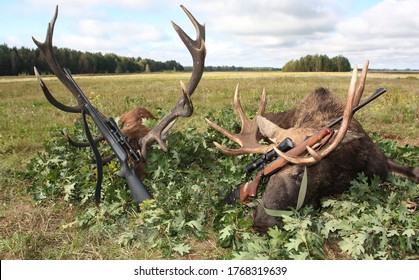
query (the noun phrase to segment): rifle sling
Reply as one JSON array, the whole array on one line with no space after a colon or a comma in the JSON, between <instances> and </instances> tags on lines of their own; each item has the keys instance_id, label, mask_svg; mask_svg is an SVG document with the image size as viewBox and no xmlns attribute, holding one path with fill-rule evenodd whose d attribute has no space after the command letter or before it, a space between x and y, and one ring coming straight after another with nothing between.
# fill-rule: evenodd
<instances>
[{"instance_id":1,"label":"rifle sling","mask_svg":"<svg viewBox=\"0 0 419 280\"><path fill-rule=\"evenodd\" d=\"M82 112L83 127L86 135L87 140L90 145L92 151L94 155L97 168L97 178L95 192L95 200L96 206L100 205L103 174L103 163L102 158L98 149L95 143L92 135L90 131L86 117L87 112L86 109L83 109Z\"/></svg>"},{"instance_id":2,"label":"rifle sling","mask_svg":"<svg viewBox=\"0 0 419 280\"><path fill-rule=\"evenodd\" d=\"M266 208L263 203L262 199L258 198L249 203L246 204L247 206L252 207L260 205L264 210L267 215L275 217L280 217L284 215L285 215L289 216L293 214L293 210L282 210ZM307 167L305 167L302 183L301 183L298 196L297 204L295 209L296 211L300 210L304 202L307 190L308 181L307 174Z\"/></svg>"}]
</instances>

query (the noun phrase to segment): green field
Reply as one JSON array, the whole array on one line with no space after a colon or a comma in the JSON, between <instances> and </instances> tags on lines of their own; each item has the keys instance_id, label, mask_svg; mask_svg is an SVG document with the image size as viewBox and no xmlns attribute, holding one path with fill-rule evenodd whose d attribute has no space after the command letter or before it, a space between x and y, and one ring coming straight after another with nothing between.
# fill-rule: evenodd
<instances>
[{"instance_id":1,"label":"green field","mask_svg":"<svg viewBox=\"0 0 419 280\"><path fill-rule=\"evenodd\" d=\"M93 207L93 201L78 205L59 196L42 203L37 202L28 188L35 179L22 175L26 170L28 161L37 157L37 152L43 151L45 142L57 136L57 130L65 128L72 129L74 121L81 116L60 111L47 102L34 76L19 77L0 77L0 201L0 255L2 259L152 259L160 258L209 259L232 258L232 253L239 245L220 245L219 227L214 226L214 219L220 218L220 213L211 213L200 220L196 217L190 220L184 217L184 221L201 221L199 231L206 237L195 235L189 230L172 232L166 236L167 224L163 222L165 229L161 228L156 240L162 241L162 246L141 246L140 237L127 238L127 232L139 234L136 227L146 218L124 207L124 223L119 220L115 228L96 230L99 222L106 223L106 219L87 224L75 223ZM255 115L263 86L267 89L268 97L267 111L280 111L290 109L299 103L307 93L318 87L326 87L344 99L350 80L350 73L328 73L230 72L226 73L205 73L192 98L195 110L192 118L179 120L175 129L178 135L194 136L171 143L171 151L192 152L176 144L199 140L199 135L208 133L204 118L209 116L217 122L219 117L224 122L237 123L238 119L229 114L232 120L226 120L225 111L232 106L233 95L236 84L240 84L243 108L251 116ZM377 87L386 87L387 93L359 112L356 117L370 134L379 134L379 139L392 138L399 147L408 144L412 147L419 147L419 74L369 73L364 94L368 97ZM190 73L162 73L154 74L103 76L75 76L76 80L94 105L106 115L115 117L137 106L144 106L158 116L167 112L180 96L179 79L187 83ZM71 94L64 89L55 78L45 76L44 80L52 93L65 103L75 104ZM333 244L323 246L324 258L351 258L351 253L341 253ZM414 246L406 255L415 258L419 256ZM414 228L413 238L417 241L418 229ZM416 148L413 157L418 157ZM319 258L315 253L311 258Z\"/></svg>"}]
</instances>

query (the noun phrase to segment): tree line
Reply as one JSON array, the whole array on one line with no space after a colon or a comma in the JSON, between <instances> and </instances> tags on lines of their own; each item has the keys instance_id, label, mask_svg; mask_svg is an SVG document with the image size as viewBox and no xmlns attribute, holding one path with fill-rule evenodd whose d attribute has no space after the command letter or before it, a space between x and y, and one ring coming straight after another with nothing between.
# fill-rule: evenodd
<instances>
[{"instance_id":1,"label":"tree line","mask_svg":"<svg viewBox=\"0 0 419 280\"><path fill-rule=\"evenodd\" d=\"M54 52L59 64L72 70L72 73L77 74L108 73L130 73L153 72L157 72L169 70L176 71L183 71L184 67L178 62L171 60L164 62L147 59L121 56L111 53L104 54L100 53L83 52L65 48L60 48L54 47ZM45 74L51 73L50 69L45 60L43 55L39 49L31 49L23 47L19 49L15 47L11 48L4 44L0 46L0 76L11 75L17 75L34 74L33 67L36 66L39 72Z\"/></svg>"},{"instance_id":2,"label":"tree line","mask_svg":"<svg viewBox=\"0 0 419 280\"><path fill-rule=\"evenodd\" d=\"M282 69L282 71L287 72L340 72L351 71L351 66L348 59L341 55L330 58L326 55L317 55L309 55L300 58L296 60L292 60L286 63Z\"/></svg>"},{"instance_id":3,"label":"tree line","mask_svg":"<svg viewBox=\"0 0 419 280\"><path fill-rule=\"evenodd\" d=\"M104 54L100 53L83 52L65 48L60 48L54 47L54 52L57 59L60 64L70 69L74 74L117 73L133 73L190 70L191 67L184 67L179 63L174 60L164 62L147 59L121 56L111 53ZM15 47L11 48L4 44L0 46L0 76L33 74L33 67L36 66L39 72L43 74L47 74L51 73L50 69L45 60L43 55L39 49L31 49L23 47L19 48ZM336 72L351 71L351 66L347 58L341 55L331 58L326 55L309 55L288 62L283 66L282 71L287 72ZM279 68L238 67L232 66L206 66L204 71L272 71L279 70Z\"/></svg>"}]
</instances>

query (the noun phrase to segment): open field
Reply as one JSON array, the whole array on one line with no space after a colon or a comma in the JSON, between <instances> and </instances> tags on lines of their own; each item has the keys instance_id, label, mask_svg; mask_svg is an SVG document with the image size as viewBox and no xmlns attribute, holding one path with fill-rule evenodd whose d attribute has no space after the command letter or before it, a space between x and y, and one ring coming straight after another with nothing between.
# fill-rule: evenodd
<instances>
[{"instance_id":1,"label":"open field","mask_svg":"<svg viewBox=\"0 0 419 280\"><path fill-rule=\"evenodd\" d=\"M350 73L292 73L270 72L230 72L228 73L205 73L201 82L193 96L196 111L190 120L179 122L182 127L193 125L199 127L203 125L203 117L223 106L232 105L232 98L236 84L240 83L243 105L251 115L257 107L263 87L266 87L268 95L268 111L286 110L298 104L307 93L317 87L325 86L344 99L350 79ZM165 112L178 100L180 93L179 80L187 81L189 73L174 73L169 74L120 75L116 76L85 76L77 77L79 84L95 105L106 115L116 116L136 106L144 106L154 112L159 108ZM50 106L34 77L0 77L0 92L1 120L8 120L1 123L1 146L20 145L22 141L31 141L34 146L42 142L51 127L58 125L68 125L76 116L62 113ZM377 87L385 87L388 91L379 101L372 104L366 109L358 113L357 117L368 130L395 134L401 136L403 141L416 141L418 137L417 124L419 97L418 87L419 83L419 74L389 74L373 73L368 76L365 95L371 94ZM59 98L67 103L74 102L73 98L55 78L44 78L51 91ZM25 135L24 139L17 135Z\"/></svg>"},{"instance_id":2,"label":"open field","mask_svg":"<svg viewBox=\"0 0 419 280\"><path fill-rule=\"evenodd\" d=\"M62 199L42 204L36 203L27 189L32 180L21 175L25 171L28 160L35 157L38 151L43 151L43 142L55 136L57 129L70 126L80 116L59 111L46 100L35 78L27 77L0 77L0 238L0 255L2 259L117 259L144 258L151 259L168 257L158 248L149 249L133 246L125 246L114 239L122 233L94 234L91 227L78 227L68 226L91 205L76 206ZM256 112L263 86L267 88L268 98L267 111L278 111L290 109L300 102L306 94L317 87L325 86L344 99L350 80L350 73L319 73L241 72L217 73L205 73L192 98L195 110L191 118L178 120L175 131L186 131L188 127L195 127L198 134L207 131L203 118L211 114L218 116L224 108L231 106L235 87L239 82L242 96L242 104L246 112L251 116ZM187 81L190 73L162 73L152 74L105 76L76 76L76 80L94 105L106 115L115 117L137 106L144 106L157 115L167 112L180 96L179 80ZM370 73L364 93L366 97L379 87L387 88L387 93L359 112L355 116L369 133L380 132L383 138L395 139L398 145L408 144L419 147L419 74ZM218 246L216 232L208 227L206 239L189 237L188 243L192 248L188 254L173 255L174 258L215 259L229 256L231 249ZM52 93L65 103L75 103L72 97L54 77L45 77L44 80ZM328 258L341 258L333 253L326 254ZM171 150L181 150L172 144Z\"/></svg>"}]
</instances>

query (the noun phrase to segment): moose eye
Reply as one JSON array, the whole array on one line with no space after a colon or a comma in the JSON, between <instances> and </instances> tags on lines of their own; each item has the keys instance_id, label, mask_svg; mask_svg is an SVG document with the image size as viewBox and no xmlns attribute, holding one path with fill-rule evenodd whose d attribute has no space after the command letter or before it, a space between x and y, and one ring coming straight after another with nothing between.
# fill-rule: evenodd
<instances>
[{"instance_id":1,"label":"moose eye","mask_svg":"<svg viewBox=\"0 0 419 280\"><path fill-rule=\"evenodd\" d=\"M303 174L304 172L304 168L296 168L292 173L291 175L294 180L297 181L301 181L302 179Z\"/></svg>"}]
</instances>

